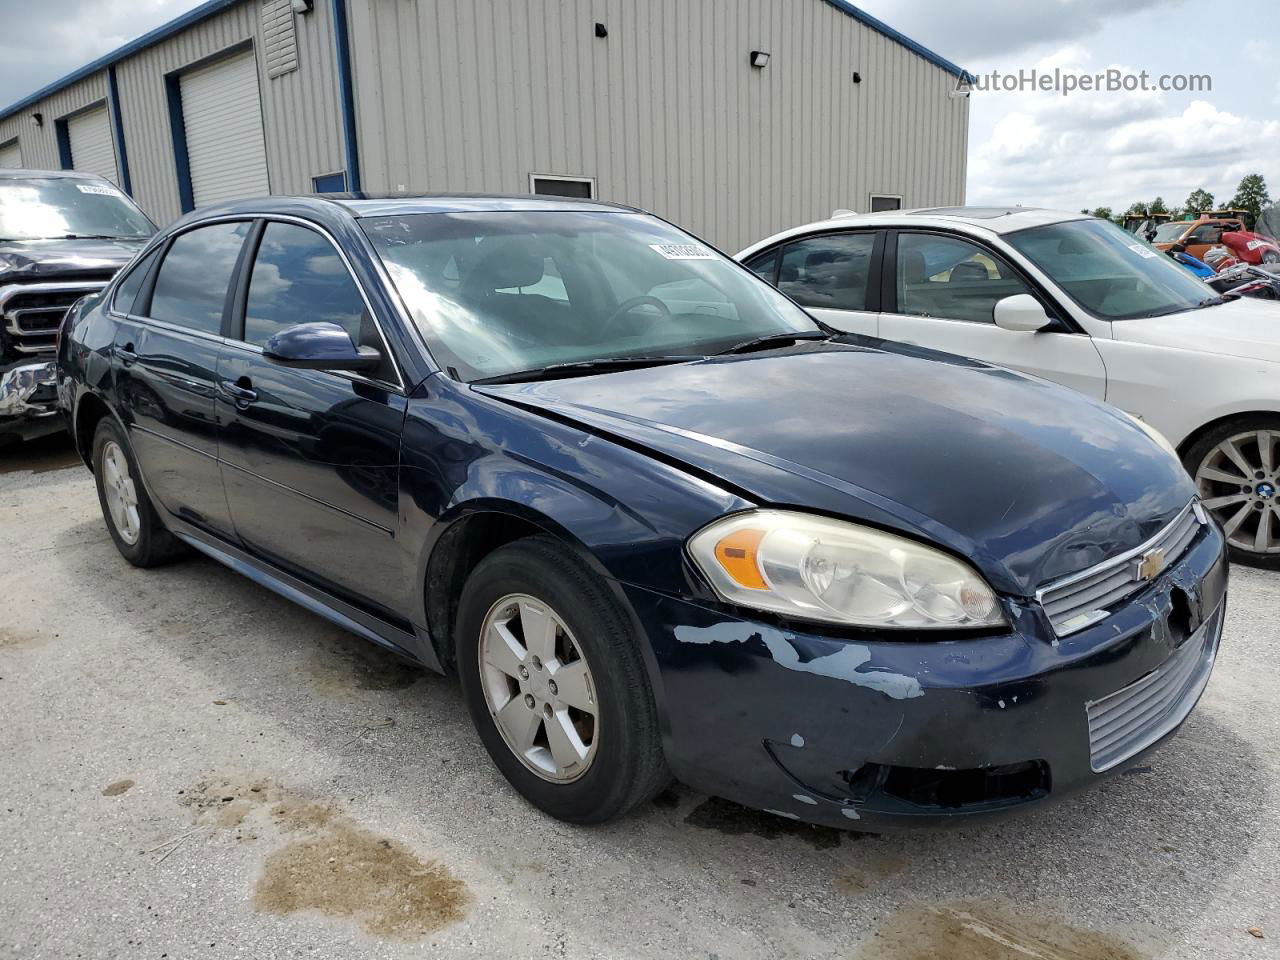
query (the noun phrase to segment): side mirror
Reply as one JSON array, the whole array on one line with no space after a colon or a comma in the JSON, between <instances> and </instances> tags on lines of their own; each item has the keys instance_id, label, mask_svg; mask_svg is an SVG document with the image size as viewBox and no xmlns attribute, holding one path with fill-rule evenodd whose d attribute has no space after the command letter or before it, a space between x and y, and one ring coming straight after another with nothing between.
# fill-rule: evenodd
<instances>
[{"instance_id":1,"label":"side mirror","mask_svg":"<svg viewBox=\"0 0 1280 960\"><path fill-rule=\"evenodd\" d=\"M997 302L994 307L994 322L1002 329L1018 332L1037 332L1049 327L1053 322L1037 299L1028 294L1020 294L1007 297Z\"/></svg>"},{"instance_id":2,"label":"side mirror","mask_svg":"<svg viewBox=\"0 0 1280 960\"><path fill-rule=\"evenodd\" d=\"M1186 253L1186 247L1184 243L1176 242L1169 246L1167 252L1172 253Z\"/></svg>"},{"instance_id":3,"label":"side mirror","mask_svg":"<svg viewBox=\"0 0 1280 960\"><path fill-rule=\"evenodd\" d=\"M381 362L380 352L370 347L357 347L343 327L329 322L310 322L293 325L278 332L269 338L263 349L264 356L271 362L290 368L346 371L368 371L376 368Z\"/></svg>"}]
</instances>

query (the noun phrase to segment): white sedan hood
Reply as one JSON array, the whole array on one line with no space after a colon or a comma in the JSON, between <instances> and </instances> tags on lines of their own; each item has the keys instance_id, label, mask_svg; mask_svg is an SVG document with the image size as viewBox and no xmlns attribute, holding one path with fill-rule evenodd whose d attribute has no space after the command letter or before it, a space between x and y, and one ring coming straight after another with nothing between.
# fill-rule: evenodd
<instances>
[{"instance_id":1,"label":"white sedan hood","mask_svg":"<svg viewBox=\"0 0 1280 960\"><path fill-rule=\"evenodd\" d=\"M1253 359L1280 362L1280 302L1251 298L1243 298L1224 304L1160 317L1119 321L1112 323L1113 335L1117 340Z\"/></svg>"}]
</instances>

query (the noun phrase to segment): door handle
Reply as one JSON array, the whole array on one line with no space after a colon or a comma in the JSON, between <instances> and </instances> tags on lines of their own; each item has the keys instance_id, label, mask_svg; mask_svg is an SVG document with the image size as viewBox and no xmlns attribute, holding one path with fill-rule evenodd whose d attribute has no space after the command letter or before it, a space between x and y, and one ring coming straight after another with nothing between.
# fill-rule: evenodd
<instances>
[{"instance_id":1,"label":"door handle","mask_svg":"<svg viewBox=\"0 0 1280 960\"><path fill-rule=\"evenodd\" d=\"M115 351L123 366L130 366L139 360L139 355L135 352L133 343L129 343Z\"/></svg>"},{"instance_id":2,"label":"door handle","mask_svg":"<svg viewBox=\"0 0 1280 960\"><path fill-rule=\"evenodd\" d=\"M246 378L241 378L235 382L224 380L220 381L219 386L223 393L227 395L238 407L243 408L258 400L258 394L249 385L250 381Z\"/></svg>"}]
</instances>

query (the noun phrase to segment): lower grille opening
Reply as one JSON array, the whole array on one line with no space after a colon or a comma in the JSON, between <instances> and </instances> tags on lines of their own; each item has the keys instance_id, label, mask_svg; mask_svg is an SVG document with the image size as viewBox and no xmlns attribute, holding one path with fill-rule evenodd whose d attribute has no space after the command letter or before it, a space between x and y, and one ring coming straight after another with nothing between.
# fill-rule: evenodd
<instances>
[{"instance_id":1,"label":"lower grille opening","mask_svg":"<svg viewBox=\"0 0 1280 960\"><path fill-rule=\"evenodd\" d=\"M851 794L873 807L908 806L920 811L994 808L1033 800L1046 796L1050 788L1049 765L1040 759L1002 766L953 770L927 769L877 764L866 764L854 771L845 771L843 775Z\"/></svg>"}]
</instances>

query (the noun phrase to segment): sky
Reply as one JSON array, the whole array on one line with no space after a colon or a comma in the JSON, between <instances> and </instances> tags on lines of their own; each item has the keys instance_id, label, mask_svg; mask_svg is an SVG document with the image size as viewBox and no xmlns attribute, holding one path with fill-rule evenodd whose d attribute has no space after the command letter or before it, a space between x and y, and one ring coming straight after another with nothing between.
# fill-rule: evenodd
<instances>
[{"instance_id":1,"label":"sky","mask_svg":"<svg viewBox=\"0 0 1280 960\"><path fill-rule=\"evenodd\" d=\"M1162 197L1169 206L1181 206L1193 189L1205 187L1221 202L1229 202L1242 175L1260 171L1280 198L1280 2L1261 0L1224 17L1199 0L895 0L855 0L863 9L975 74L1054 68L1093 74L1111 67L1152 74L1208 74L1213 89L1196 93L1017 92L973 91L971 101L967 202L1047 206L1071 210L1109 206L1120 212L1132 203ZM0 105L8 104L197 5L196 0L0 0Z\"/></svg>"}]
</instances>

